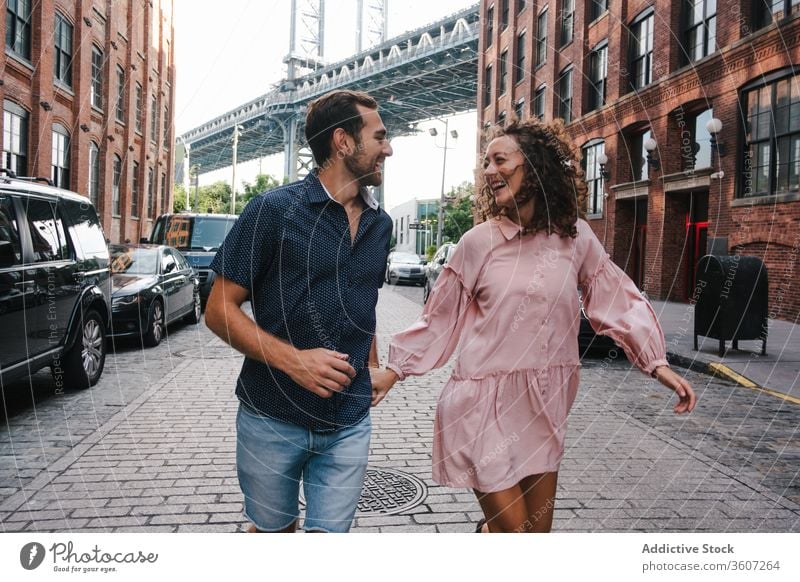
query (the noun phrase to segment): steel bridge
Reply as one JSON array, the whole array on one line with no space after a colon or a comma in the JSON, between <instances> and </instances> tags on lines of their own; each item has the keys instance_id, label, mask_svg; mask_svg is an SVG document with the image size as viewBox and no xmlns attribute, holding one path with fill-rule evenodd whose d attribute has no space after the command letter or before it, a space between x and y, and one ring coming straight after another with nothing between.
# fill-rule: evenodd
<instances>
[{"instance_id":1,"label":"steel bridge","mask_svg":"<svg viewBox=\"0 0 800 582\"><path fill-rule=\"evenodd\" d=\"M476 109L479 13L477 4L452 15L389 40L385 40L385 1L369 0L366 9L360 0L357 36L359 47L365 39L375 45L344 60L331 64L321 64L324 28L324 0L292 0L291 50L286 58L287 77L268 93L189 131L178 138L186 147L194 172L204 173L233 165L234 148L237 163L285 152L285 174L292 180L307 173L311 167L310 153L303 147L303 130L306 105L315 98L333 89L353 89L367 91L379 101L383 120L392 137L417 133L416 124L421 121Z\"/></svg>"}]
</instances>

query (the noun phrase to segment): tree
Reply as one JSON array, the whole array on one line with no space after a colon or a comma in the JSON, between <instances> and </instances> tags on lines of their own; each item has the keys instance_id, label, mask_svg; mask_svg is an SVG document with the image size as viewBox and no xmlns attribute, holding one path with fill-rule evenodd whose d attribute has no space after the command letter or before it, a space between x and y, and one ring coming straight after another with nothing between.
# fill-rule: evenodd
<instances>
[{"instance_id":1,"label":"tree","mask_svg":"<svg viewBox=\"0 0 800 582\"><path fill-rule=\"evenodd\" d=\"M447 194L444 210L445 215L443 229L443 239L452 242L457 243L460 239L462 235L474 225L473 207L474 185L468 182L464 182L459 186L453 189Z\"/></svg>"},{"instance_id":2,"label":"tree","mask_svg":"<svg viewBox=\"0 0 800 582\"><path fill-rule=\"evenodd\" d=\"M239 196L237 196L237 205L236 214L240 214L248 202L260 194L274 189L282 184L272 175L264 174L257 175L254 183L250 183L246 181L243 182L244 188L244 192ZM287 183L288 179L284 179L283 184Z\"/></svg>"},{"instance_id":3,"label":"tree","mask_svg":"<svg viewBox=\"0 0 800 582\"><path fill-rule=\"evenodd\" d=\"M219 181L207 186L201 186L198 191L199 197L199 204L196 212L221 213L229 213L230 209L231 189L230 184L224 181Z\"/></svg>"},{"instance_id":4,"label":"tree","mask_svg":"<svg viewBox=\"0 0 800 582\"><path fill-rule=\"evenodd\" d=\"M185 186L181 183L175 183L173 189L173 204L172 213L178 213L186 210L186 191Z\"/></svg>"}]
</instances>

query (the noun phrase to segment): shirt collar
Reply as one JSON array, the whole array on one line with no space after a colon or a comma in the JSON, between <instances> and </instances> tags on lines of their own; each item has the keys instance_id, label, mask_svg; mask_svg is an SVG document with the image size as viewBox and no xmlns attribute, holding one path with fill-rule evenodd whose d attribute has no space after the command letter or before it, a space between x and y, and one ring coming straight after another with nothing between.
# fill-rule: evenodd
<instances>
[{"instance_id":1,"label":"shirt collar","mask_svg":"<svg viewBox=\"0 0 800 582\"><path fill-rule=\"evenodd\" d=\"M314 168L308 175L306 179L313 183L316 187L309 189L308 194L310 202L317 203L332 201L338 203L319 179L318 174L318 169ZM361 187L359 191L362 199L367 207L377 211L379 208L379 202L366 187Z\"/></svg>"},{"instance_id":2,"label":"shirt collar","mask_svg":"<svg viewBox=\"0 0 800 582\"><path fill-rule=\"evenodd\" d=\"M522 233L523 227L514 222L506 216L499 216L494 220L497 220L499 229L506 239L510 240Z\"/></svg>"}]
</instances>

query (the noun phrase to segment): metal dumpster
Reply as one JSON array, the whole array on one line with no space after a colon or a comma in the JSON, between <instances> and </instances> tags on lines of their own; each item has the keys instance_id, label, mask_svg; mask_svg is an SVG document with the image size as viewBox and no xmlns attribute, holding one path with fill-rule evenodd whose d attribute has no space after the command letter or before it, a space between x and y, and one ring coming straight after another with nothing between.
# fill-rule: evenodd
<instances>
[{"instance_id":1,"label":"metal dumpster","mask_svg":"<svg viewBox=\"0 0 800 582\"><path fill-rule=\"evenodd\" d=\"M724 356L726 341L731 340L733 349L738 350L738 340L762 340L761 354L766 356L766 344L768 329L768 279L766 267L758 257L734 255L724 256L707 255L698 260L697 279L697 300L694 313L694 350L698 349L698 335L719 339L719 355Z\"/></svg>"}]
</instances>

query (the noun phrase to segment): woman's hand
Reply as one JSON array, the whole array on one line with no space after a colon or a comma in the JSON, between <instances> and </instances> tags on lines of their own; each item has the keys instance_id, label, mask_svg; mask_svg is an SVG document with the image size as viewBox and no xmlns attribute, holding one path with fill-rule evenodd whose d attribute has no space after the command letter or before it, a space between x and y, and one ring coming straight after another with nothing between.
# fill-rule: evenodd
<instances>
[{"instance_id":1,"label":"woman's hand","mask_svg":"<svg viewBox=\"0 0 800 582\"><path fill-rule=\"evenodd\" d=\"M397 374L392 370L388 368L379 369L381 368L369 367L372 385L372 395L371 406L376 406L384 399L393 385L397 382L398 378Z\"/></svg>"},{"instance_id":2,"label":"woman's hand","mask_svg":"<svg viewBox=\"0 0 800 582\"><path fill-rule=\"evenodd\" d=\"M663 365L656 368L653 374L656 379L665 386L675 391L679 397L679 401L674 408L674 413L681 413L690 412L694 409L696 402L696 396L689 382L675 372L668 366Z\"/></svg>"}]
</instances>

